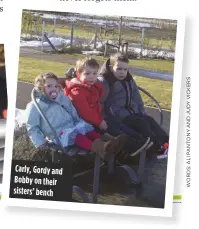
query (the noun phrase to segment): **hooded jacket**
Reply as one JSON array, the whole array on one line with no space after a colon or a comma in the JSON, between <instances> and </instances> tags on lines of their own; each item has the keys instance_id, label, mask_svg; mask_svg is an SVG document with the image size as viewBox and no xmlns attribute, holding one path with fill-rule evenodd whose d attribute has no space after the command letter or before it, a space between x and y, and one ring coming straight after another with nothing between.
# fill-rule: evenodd
<instances>
[{"instance_id":1,"label":"hooded jacket","mask_svg":"<svg viewBox=\"0 0 199 229\"><path fill-rule=\"evenodd\" d=\"M100 100L104 94L103 85L99 82L97 82L92 85L88 85L83 83L76 78L74 78L70 81L66 81L66 86L64 92L64 94L70 98L78 113L82 119L98 127L104 119L102 115L102 109L100 104Z\"/></svg>"},{"instance_id":2,"label":"hooded jacket","mask_svg":"<svg viewBox=\"0 0 199 229\"><path fill-rule=\"evenodd\" d=\"M45 96L39 94L36 99L42 111L47 118L52 127L56 132L59 137L60 133L64 132L63 146L66 147L69 145L73 145L75 138L78 133L84 134L93 129L91 125L87 123L79 117L76 110L67 96L64 96L63 92L60 92L54 102L50 100ZM54 136L50 128L43 119L32 101L27 105L26 112L26 125L29 137L35 146L37 148L46 142L46 138L50 140L54 140ZM62 141L62 137L60 140Z\"/></svg>"},{"instance_id":3,"label":"hooded jacket","mask_svg":"<svg viewBox=\"0 0 199 229\"><path fill-rule=\"evenodd\" d=\"M110 59L108 59L102 66L100 75L97 79L103 84L104 90L104 96L101 100L102 105L103 103L105 117L110 115L109 114L110 110L111 109L115 116L121 120L122 121L128 116L133 114L144 113L144 105L140 94L137 86L133 78L128 71L126 78L123 80L119 80L115 78L109 67L110 63Z\"/></svg>"}]
</instances>

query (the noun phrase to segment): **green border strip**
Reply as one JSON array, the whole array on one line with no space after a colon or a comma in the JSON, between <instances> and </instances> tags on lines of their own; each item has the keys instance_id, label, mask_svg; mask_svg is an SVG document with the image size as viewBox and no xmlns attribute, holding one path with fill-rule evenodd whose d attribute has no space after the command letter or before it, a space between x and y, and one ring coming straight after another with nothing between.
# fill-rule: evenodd
<instances>
[{"instance_id":1,"label":"green border strip","mask_svg":"<svg viewBox=\"0 0 199 229\"><path fill-rule=\"evenodd\" d=\"M173 200L182 200L182 195L173 195ZM1 201L1 197L2 197L0 193L0 199Z\"/></svg>"},{"instance_id":2,"label":"green border strip","mask_svg":"<svg viewBox=\"0 0 199 229\"><path fill-rule=\"evenodd\" d=\"M182 195L174 195L173 198L173 200L180 200L178 201L182 200ZM0 199L1 201L1 197L2 197L0 193Z\"/></svg>"},{"instance_id":3,"label":"green border strip","mask_svg":"<svg viewBox=\"0 0 199 229\"><path fill-rule=\"evenodd\" d=\"M182 195L174 195L173 198L173 200L182 200Z\"/></svg>"}]
</instances>

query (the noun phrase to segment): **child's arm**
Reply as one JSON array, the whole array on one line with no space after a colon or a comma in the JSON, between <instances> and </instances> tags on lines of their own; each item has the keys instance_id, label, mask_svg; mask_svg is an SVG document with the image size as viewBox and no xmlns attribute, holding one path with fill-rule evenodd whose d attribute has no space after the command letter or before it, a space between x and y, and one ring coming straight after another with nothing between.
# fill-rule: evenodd
<instances>
[{"instance_id":1,"label":"child's arm","mask_svg":"<svg viewBox=\"0 0 199 229\"><path fill-rule=\"evenodd\" d=\"M130 112L126 110L123 103L118 102L120 101L115 100L114 96L111 95L110 91L110 87L107 81L107 80L102 77L98 77L98 80L102 83L104 90L104 95L101 99L101 105L103 108L104 112L108 115L112 113L116 115L116 117L120 117L120 119L124 119L127 116L129 116Z\"/></svg>"},{"instance_id":2,"label":"child's arm","mask_svg":"<svg viewBox=\"0 0 199 229\"><path fill-rule=\"evenodd\" d=\"M141 96L136 83L132 77L132 79L134 88L133 89L133 99L136 103L137 107L139 111L139 112L144 114L145 112L144 104Z\"/></svg>"},{"instance_id":3,"label":"child's arm","mask_svg":"<svg viewBox=\"0 0 199 229\"><path fill-rule=\"evenodd\" d=\"M46 142L45 138L40 129L40 115L35 106L31 103L27 105L26 112L26 126L28 134L32 142L36 148L38 148L44 144L46 143Z\"/></svg>"},{"instance_id":4,"label":"child's arm","mask_svg":"<svg viewBox=\"0 0 199 229\"><path fill-rule=\"evenodd\" d=\"M101 84L103 88L103 92L100 97L100 102L102 106L103 106L103 105L107 99L110 91L108 83L103 77L99 76L98 79L98 80Z\"/></svg>"},{"instance_id":5,"label":"child's arm","mask_svg":"<svg viewBox=\"0 0 199 229\"><path fill-rule=\"evenodd\" d=\"M85 95L84 97L84 93L81 93L81 89L77 88L74 88L71 94L71 98L72 102L76 108L78 112L78 113L82 119L94 125L99 127L99 126L103 120L103 116L102 118L101 114L95 112L94 114L93 111L93 110L89 105L87 101Z\"/></svg>"},{"instance_id":6,"label":"child's arm","mask_svg":"<svg viewBox=\"0 0 199 229\"><path fill-rule=\"evenodd\" d=\"M96 85L98 87L99 93L99 100L103 100L101 99L103 98L105 93L103 84L101 83L103 82L97 82Z\"/></svg>"},{"instance_id":7,"label":"child's arm","mask_svg":"<svg viewBox=\"0 0 199 229\"><path fill-rule=\"evenodd\" d=\"M64 106L65 108L68 112L74 119L74 120L79 121L80 119L79 115L78 114L76 109L72 103L69 97L68 96L64 96L64 102L65 106Z\"/></svg>"},{"instance_id":8,"label":"child's arm","mask_svg":"<svg viewBox=\"0 0 199 229\"><path fill-rule=\"evenodd\" d=\"M132 114L126 109L126 108L123 103L121 104L115 100L113 99L109 99L108 105L107 103L106 106L106 112L107 112L115 116L115 117L120 119L121 120L122 120L128 116Z\"/></svg>"}]
</instances>

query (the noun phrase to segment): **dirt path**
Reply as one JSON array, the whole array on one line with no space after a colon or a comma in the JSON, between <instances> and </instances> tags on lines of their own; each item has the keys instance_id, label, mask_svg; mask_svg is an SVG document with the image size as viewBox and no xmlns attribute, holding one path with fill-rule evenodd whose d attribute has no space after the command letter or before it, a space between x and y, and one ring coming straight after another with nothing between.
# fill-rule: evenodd
<instances>
[{"instance_id":1,"label":"dirt path","mask_svg":"<svg viewBox=\"0 0 199 229\"><path fill-rule=\"evenodd\" d=\"M38 59L42 60L41 59L48 61L51 61L63 63L67 63L73 65L75 65L77 59L71 56L70 57L66 55L60 54L44 53L39 50L40 49L32 48L24 48L24 47L20 49L20 57L25 57Z\"/></svg>"}]
</instances>

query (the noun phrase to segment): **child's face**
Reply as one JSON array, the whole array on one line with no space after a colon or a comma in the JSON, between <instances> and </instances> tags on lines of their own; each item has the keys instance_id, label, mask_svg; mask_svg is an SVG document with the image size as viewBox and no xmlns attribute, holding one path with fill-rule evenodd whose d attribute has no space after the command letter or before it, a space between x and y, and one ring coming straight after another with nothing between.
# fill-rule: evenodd
<instances>
[{"instance_id":1,"label":"child's face","mask_svg":"<svg viewBox=\"0 0 199 229\"><path fill-rule=\"evenodd\" d=\"M60 89L58 84L56 80L54 79L48 79L45 81L44 88L44 93L51 99L56 99L57 96Z\"/></svg>"},{"instance_id":2,"label":"child's face","mask_svg":"<svg viewBox=\"0 0 199 229\"><path fill-rule=\"evenodd\" d=\"M112 68L112 71L114 75L118 80L122 80L126 78L128 69L128 63L121 61L116 61Z\"/></svg>"},{"instance_id":3,"label":"child's face","mask_svg":"<svg viewBox=\"0 0 199 229\"><path fill-rule=\"evenodd\" d=\"M94 68L89 66L86 66L83 71L83 72L80 73L80 78L81 82L85 83L89 85L93 85L96 82L98 74L98 68Z\"/></svg>"}]
</instances>

